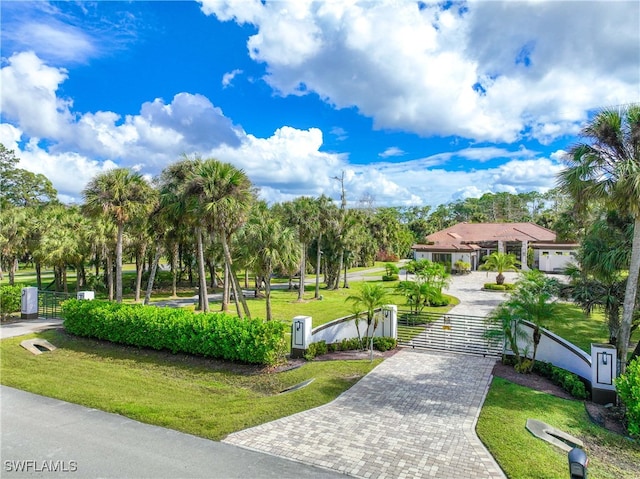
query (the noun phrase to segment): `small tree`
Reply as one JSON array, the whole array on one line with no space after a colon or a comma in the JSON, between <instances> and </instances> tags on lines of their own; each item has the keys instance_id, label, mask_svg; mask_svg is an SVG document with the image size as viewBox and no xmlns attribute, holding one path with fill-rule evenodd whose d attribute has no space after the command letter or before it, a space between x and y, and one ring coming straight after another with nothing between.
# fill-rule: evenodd
<instances>
[{"instance_id":1,"label":"small tree","mask_svg":"<svg viewBox=\"0 0 640 479\"><path fill-rule=\"evenodd\" d=\"M369 283L364 283L359 294L347 296L347 301L353 302L356 308L363 308L366 315L367 325L367 331L370 331L370 359L373 360L373 338L378 325L378 315L375 311L386 303L387 289L380 285Z\"/></svg>"},{"instance_id":2,"label":"small tree","mask_svg":"<svg viewBox=\"0 0 640 479\"><path fill-rule=\"evenodd\" d=\"M510 253L495 252L483 258L485 263L481 265L479 269L487 271L494 271L498 273L496 277L496 284L503 285L505 280L503 273L510 270L518 272L517 266L521 264L516 258L514 254Z\"/></svg>"}]
</instances>

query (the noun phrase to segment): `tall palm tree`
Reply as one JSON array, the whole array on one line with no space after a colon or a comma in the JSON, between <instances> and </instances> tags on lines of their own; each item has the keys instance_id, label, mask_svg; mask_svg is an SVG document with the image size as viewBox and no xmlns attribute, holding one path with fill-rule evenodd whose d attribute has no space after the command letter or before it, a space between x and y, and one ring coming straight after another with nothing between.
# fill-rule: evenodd
<instances>
[{"instance_id":1,"label":"tall palm tree","mask_svg":"<svg viewBox=\"0 0 640 479\"><path fill-rule=\"evenodd\" d=\"M116 302L122 302L122 261L123 239L125 226L133 217L148 214L151 205L149 200L152 194L152 189L148 182L138 173L126 168L119 168L96 175L88 184L82 192L84 203L83 207L88 216L103 216L113 221L117 228L116 257Z\"/></svg>"},{"instance_id":2,"label":"tall palm tree","mask_svg":"<svg viewBox=\"0 0 640 479\"><path fill-rule=\"evenodd\" d=\"M271 303L271 276L276 269L289 269L292 263L299 264L299 258L297 253L299 246L296 233L292 228L284 227L278 219L267 215L255 216L245 227L243 239L252 252L250 264L257 276L264 281L266 302L266 320L270 322L272 318Z\"/></svg>"},{"instance_id":3,"label":"tall palm tree","mask_svg":"<svg viewBox=\"0 0 640 479\"><path fill-rule=\"evenodd\" d=\"M518 271L517 267L520 263L516 258L514 254L510 253L495 252L483 258L484 262L479 269L489 271L494 271L498 272L496 279L496 283L500 285L504 284L505 278L503 274L507 270Z\"/></svg>"},{"instance_id":4,"label":"tall palm tree","mask_svg":"<svg viewBox=\"0 0 640 479\"><path fill-rule=\"evenodd\" d=\"M579 206L585 207L592 202L601 202L613 209L631 215L634 220L634 228L628 276L623 307L623 313L617 347L618 355L621 360L621 373L625 371L631 329L635 307L640 271L640 103L601 110L582 130L581 135L585 141L572 146L566 157L566 167L559 175L558 182L561 189L571 195Z\"/></svg>"},{"instance_id":5,"label":"tall palm tree","mask_svg":"<svg viewBox=\"0 0 640 479\"><path fill-rule=\"evenodd\" d=\"M208 159L199 163L189 184L187 190L188 194L198 199L197 211L208 223L213 232L221 242L226 266L229 270L230 282L233 290L239 317L243 317L243 313L250 318L250 312L234 271L230 247L231 237L246 221L254 197L254 193L249 179L245 172L228 163L223 163L214 159ZM238 300L242 306L241 312Z\"/></svg>"},{"instance_id":6,"label":"tall palm tree","mask_svg":"<svg viewBox=\"0 0 640 479\"><path fill-rule=\"evenodd\" d=\"M323 236L328 228L332 215L332 211L336 209L332 199L322 194L316 201L317 207L317 217L318 227L316 231L317 248L316 249L316 266L315 291L314 298L319 300L319 289L322 251L321 248Z\"/></svg>"},{"instance_id":7,"label":"tall palm tree","mask_svg":"<svg viewBox=\"0 0 640 479\"><path fill-rule=\"evenodd\" d=\"M309 244L318 229L318 209L315 201L309 197L299 197L291 202L283 204L284 214L287 223L296 228L300 245L300 267L298 297L298 301L302 301L304 293L307 258L307 252Z\"/></svg>"}]
</instances>

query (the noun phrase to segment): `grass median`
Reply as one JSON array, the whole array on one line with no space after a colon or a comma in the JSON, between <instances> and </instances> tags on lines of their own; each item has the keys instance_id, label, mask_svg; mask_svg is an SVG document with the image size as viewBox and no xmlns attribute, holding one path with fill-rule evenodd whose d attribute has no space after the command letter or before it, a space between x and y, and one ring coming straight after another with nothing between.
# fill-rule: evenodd
<instances>
[{"instance_id":1,"label":"grass median","mask_svg":"<svg viewBox=\"0 0 640 479\"><path fill-rule=\"evenodd\" d=\"M315 362L307 363L296 369L280 372L273 372L253 366L122 346L68 335L59 329L37 334L59 348L52 352L35 356L19 346L20 342L36 335L5 339L0 342L0 382L4 385L125 416L146 423L167 427L210 439L220 440L230 433L283 417L327 403L346 390L378 364L379 360ZM280 391L312 378L314 382L302 389L280 395Z\"/></svg>"}]
</instances>

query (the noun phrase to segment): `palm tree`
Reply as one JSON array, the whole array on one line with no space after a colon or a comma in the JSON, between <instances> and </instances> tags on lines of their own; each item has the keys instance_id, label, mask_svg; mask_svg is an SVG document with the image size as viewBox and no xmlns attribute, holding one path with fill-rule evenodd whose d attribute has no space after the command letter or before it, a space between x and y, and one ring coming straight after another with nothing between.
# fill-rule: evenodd
<instances>
[{"instance_id":1,"label":"palm tree","mask_svg":"<svg viewBox=\"0 0 640 479\"><path fill-rule=\"evenodd\" d=\"M264 281L266 302L266 320L270 322L272 318L271 303L271 276L276 269L288 269L292 263L299 265L299 258L297 252L300 248L296 237L296 233L292 228L283 227L279 220L270 216L267 211L267 215L258 215L252 218L245 228L243 238L247 246L252 252L249 264L253 269L260 281Z\"/></svg>"},{"instance_id":2,"label":"palm tree","mask_svg":"<svg viewBox=\"0 0 640 479\"><path fill-rule=\"evenodd\" d=\"M347 301L353 302L356 308L364 308L367 322L367 330L370 335L370 359L373 360L373 340L374 334L378 326L378 316L375 310L381 307L385 304L387 295L387 289L381 285L369 283L364 283L359 294L351 295L347 297Z\"/></svg>"},{"instance_id":3,"label":"palm tree","mask_svg":"<svg viewBox=\"0 0 640 479\"><path fill-rule=\"evenodd\" d=\"M532 360L528 371L531 371L535 362L537 350L541 339L541 328L545 326L547 322L555 317L557 310L556 298L559 291L559 284L557 280L546 276L537 269L523 272L511 297L507 302L512 309L514 316L519 319L528 321L533 324L533 347Z\"/></svg>"},{"instance_id":4,"label":"palm tree","mask_svg":"<svg viewBox=\"0 0 640 479\"><path fill-rule=\"evenodd\" d=\"M230 247L231 237L246 221L254 196L250 181L245 172L228 163L223 163L212 158L199 162L187 189L188 194L197 198L196 210L208 223L212 230L221 242L226 266L229 271L230 282L233 290L239 317L243 317L243 313L240 309L239 300L246 316L250 318L250 312L234 271Z\"/></svg>"},{"instance_id":5,"label":"palm tree","mask_svg":"<svg viewBox=\"0 0 640 479\"><path fill-rule=\"evenodd\" d=\"M510 270L514 271L518 271L517 267L520 263L516 258L514 254L510 253L494 252L482 259L486 262L481 265L479 269L489 271L494 271L498 272L496 279L496 283L500 285L504 284L505 279L503 272Z\"/></svg>"},{"instance_id":6,"label":"palm tree","mask_svg":"<svg viewBox=\"0 0 640 479\"><path fill-rule=\"evenodd\" d=\"M315 290L314 298L319 300L319 289L322 251L321 248L323 236L328 228L332 216L332 211L336 209L332 199L324 195L323 195L316 200L318 216L317 219L318 223L318 227L316 230L317 239L316 240L317 245L316 252L316 267Z\"/></svg>"},{"instance_id":7,"label":"palm tree","mask_svg":"<svg viewBox=\"0 0 640 479\"><path fill-rule=\"evenodd\" d=\"M300 197L290 202L283 204L284 213L287 223L296 228L300 245L300 267L298 297L298 302L303 300L305 281L307 253L309 243L318 229L318 210L316 202L312 198L306 197Z\"/></svg>"},{"instance_id":8,"label":"palm tree","mask_svg":"<svg viewBox=\"0 0 640 479\"><path fill-rule=\"evenodd\" d=\"M625 370L638 286L638 278L640 274L640 103L601 110L582 130L581 134L585 141L577 144L571 148L566 157L566 167L559 175L558 182L561 189L571 195L579 206L585 207L592 202L601 202L615 210L631 215L634 220L634 229L628 275L623 306L623 313L617 347L618 355L621 360L621 374Z\"/></svg>"},{"instance_id":9,"label":"palm tree","mask_svg":"<svg viewBox=\"0 0 640 479\"><path fill-rule=\"evenodd\" d=\"M116 258L116 302L122 302L122 257L124 226L134 217L147 214L150 209L150 198L152 194L152 188L141 175L126 168L119 168L99 174L92 179L82 192L84 203L83 207L86 213L95 217L103 216L110 219L117 227Z\"/></svg>"}]
</instances>

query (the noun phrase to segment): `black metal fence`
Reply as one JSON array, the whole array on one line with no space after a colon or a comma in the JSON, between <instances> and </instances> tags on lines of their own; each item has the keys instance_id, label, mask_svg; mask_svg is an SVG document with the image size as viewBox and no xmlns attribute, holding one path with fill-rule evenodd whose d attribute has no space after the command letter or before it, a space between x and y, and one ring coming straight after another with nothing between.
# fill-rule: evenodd
<instances>
[{"instance_id":1,"label":"black metal fence","mask_svg":"<svg viewBox=\"0 0 640 479\"><path fill-rule=\"evenodd\" d=\"M418 314L408 311L398 311L398 342L401 346L484 355L499 355L503 353L504 338L500 329L488 323L484 317L424 312Z\"/></svg>"},{"instance_id":2,"label":"black metal fence","mask_svg":"<svg viewBox=\"0 0 640 479\"><path fill-rule=\"evenodd\" d=\"M43 317L48 319L53 318L61 318L60 311L61 313L61 303L66 300L75 297L75 295L70 293L57 292L38 290L38 309L39 317Z\"/></svg>"}]
</instances>

